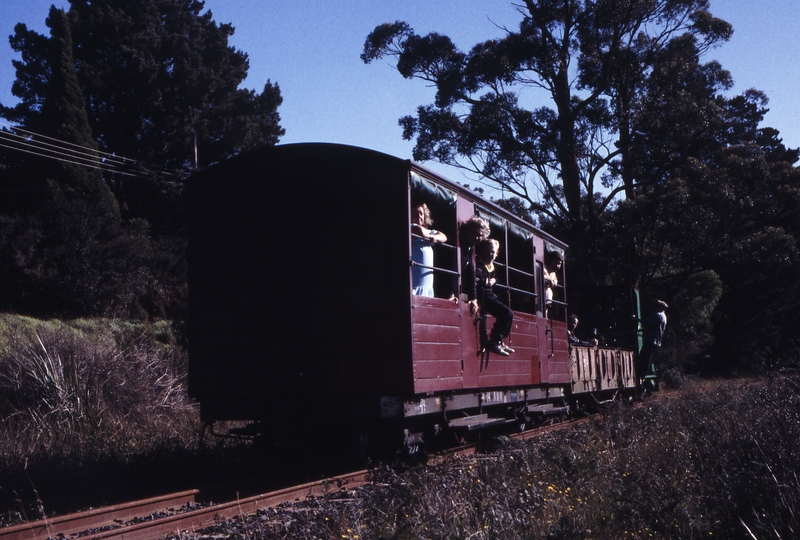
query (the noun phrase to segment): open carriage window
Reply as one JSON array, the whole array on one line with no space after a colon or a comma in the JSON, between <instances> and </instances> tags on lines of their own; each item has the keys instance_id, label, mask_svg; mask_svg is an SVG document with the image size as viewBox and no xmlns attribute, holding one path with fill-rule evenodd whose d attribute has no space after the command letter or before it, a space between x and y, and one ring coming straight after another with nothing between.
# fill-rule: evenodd
<instances>
[{"instance_id":1,"label":"open carriage window","mask_svg":"<svg viewBox=\"0 0 800 540\"><path fill-rule=\"evenodd\" d=\"M478 206L475 214L484 219L489 223L491 232L489 237L498 241L499 245L498 255L494 262L496 269L495 277L497 281L493 287L493 291L500 301L508 305L509 299L508 276L507 267L508 253L506 237L506 233L507 221L500 216Z\"/></svg>"},{"instance_id":2,"label":"open carriage window","mask_svg":"<svg viewBox=\"0 0 800 540\"><path fill-rule=\"evenodd\" d=\"M508 246L507 253L509 288L511 302L510 306L512 310L529 313L535 313L537 308L537 296L535 290L534 255L533 234L517 225L510 224L508 228Z\"/></svg>"},{"instance_id":3,"label":"open carriage window","mask_svg":"<svg viewBox=\"0 0 800 540\"><path fill-rule=\"evenodd\" d=\"M495 294L514 311L533 313L537 311L536 277L534 267L534 254L533 233L519 226L509 222L503 218L485 209L478 207L475 212L490 223L491 231L490 237L500 241L499 255L494 265L498 266Z\"/></svg>"},{"instance_id":4,"label":"open carriage window","mask_svg":"<svg viewBox=\"0 0 800 540\"><path fill-rule=\"evenodd\" d=\"M458 273L457 255L455 246L457 234L456 219L456 194L432 181L412 172L410 176L410 199L411 253L410 260L412 293L421 296L448 298L455 292L454 286Z\"/></svg>"},{"instance_id":5,"label":"open carriage window","mask_svg":"<svg viewBox=\"0 0 800 540\"><path fill-rule=\"evenodd\" d=\"M566 298L564 284L564 253L562 249L548 242L545 242L545 248L543 274L544 312L546 317L555 320L566 321Z\"/></svg>"}]
</instances>

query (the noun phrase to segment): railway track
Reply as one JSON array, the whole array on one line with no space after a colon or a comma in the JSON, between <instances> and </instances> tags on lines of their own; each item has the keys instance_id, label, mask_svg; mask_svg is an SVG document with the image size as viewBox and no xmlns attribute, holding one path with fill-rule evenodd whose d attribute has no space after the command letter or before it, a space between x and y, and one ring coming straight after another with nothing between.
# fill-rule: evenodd
<instances>
[{"instance_id":1,"label":"railway track","mask_svg":"<svg viewBox=\"0 0 800 540\"><path fill-rule=\"evenodd\" d=\"M24 523L0 529L0 540L45 540L49 538L65 539L70 538L141 540L151 540L169 535L195 531L233 517L252 514L261 509L272 507L288 502L331 493L341 489L352 489L369 483L368 471L361 470L329 478L217 504L207 504L199 502L200 490L192 490L71 514ZM588 417L543 426L509 436L518 439L529 439L555 430L572 428L588 422ZM439 456L472 453L478 451L475 443L446 451Z\"/></svg>"},{"instance_id":2,"label":"railway track","mask_svg":"<svg viewBox=\"0 0 800 540\"><path fill-rule=\"evenodd\" d=\"M305 497L318 496L343 488L351 489L366 483L368 471L361 470L354 472L223 503L198 507L195 499L200 490L191 490L159 497L26 523L0 529L0 540L44 540L48 538L68 538L150 540L170 534L196 530L232 517L254 513L258 510Z\"/></svg>"}]
</instances>

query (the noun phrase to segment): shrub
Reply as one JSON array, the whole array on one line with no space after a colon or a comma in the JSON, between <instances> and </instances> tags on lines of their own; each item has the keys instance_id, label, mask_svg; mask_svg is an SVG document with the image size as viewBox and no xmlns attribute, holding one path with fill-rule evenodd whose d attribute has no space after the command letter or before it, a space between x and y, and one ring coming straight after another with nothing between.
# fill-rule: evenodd
<instances>
[{"instance_id":1,"label":"shrub","mask_svg":"<svg viewBox=\"0 0 800 540\"><path fill-rule=\"evenodd\" d=\"M175 330L169 323L139 324L113 320L39 321L28 317L0 316L0 416L2 423L0 434L0 484L5 488L0 494L0 502L5 509L16 506L14 499L29 501L39 497L32 490L51 493L80 491L82 482L91 487L95 477L145 456L160 453L165 454L196 447L200 430L198 409L186 394L186 355ZM81 480L75 478L79 470L85 475Z\"/></svg>"}]
</instances>

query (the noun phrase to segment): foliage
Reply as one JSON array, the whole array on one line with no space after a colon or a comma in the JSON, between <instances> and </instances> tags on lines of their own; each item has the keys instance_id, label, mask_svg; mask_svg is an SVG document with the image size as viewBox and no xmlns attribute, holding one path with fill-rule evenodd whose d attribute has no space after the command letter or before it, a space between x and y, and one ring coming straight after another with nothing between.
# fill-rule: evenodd
<instances>
[{"instance_id":1,"label":"foliage","mask_svg":"<svg viewBox=\"0 0 800 540\"><path fill-rule=\"evenodd\" d=\"M74 41L74 53L79 83L86 100L90 124L102 148L159 168L179 168L193 164L195 141L201 164L210 164L251 148L276 144L282 134L277 109L282 100L278 86L267 81L262 93L237 88L247 76L248 56L228 45L228 39L234 32L232 25L213 22L211 11L202 14L203 2L195 0L180 2L173 0L118 0L99 2L71 0L68 15ZM20 23L11 39L12 47L23 55L23 62L15 61L17 79L11 91L23 101L15 107L0 110L7 119L27 124L40 112L41 99L48 84L49 64L42 62L46 40Z\"/></svg>"},{"instance_id":2,"label":"foliage","mask_svg":"<svg viewBox=\"0 0 800 540\"><path fill-rule=\"evenodd\" d=\"M49 221L38 215L22 215L0 216L0 296L2 309L41 316L75 316L98 315L142 318L147 316L182 315L185 306L186 288L184 265L182 254L184 242L180 239L152 239L146 224L140 220L132 223L129 229L114 228L104 229L82 203L72 203L69 213L56 213Z\"/></svg>"},{"instance_id":3,"label":"foliage","mask_svg":"<svg viewBox=\"0 0 800 540\"><path fill-rule=\"evenodd\" d=\"M70 494L83 496L84 483L92 484L92 474L100 474L104 467L158 450L167 452L196 445L199 426L198 411L186 394L186 360L180 328L165 322L144 325L117 320L97 320L47 321L5 315L0 318L0 454L0 509L16 508L15 496L27 501L32 501L31 484L50 506L61 507L61 497L68 501ZM85 477L72 485L64 480L85 468Z\"/></svg>"},{"instance_id":4,"label":"foliage","mask_svg":"<svg viewBox=\"0 0 800 540\"><path fill-rule=\"evenodd\" d=\"M618 191L632 198L637 179L631 166L633 130L640 103L646 99L647 83L661 71L662 57L673 58L668 51L678 46L689 47L695 56L730 37L730 25L710 15L706 0L683 0L669 3L645 0L573 2L528 0L518 7L523 18L518 31L507 31L506 37L477 44L467 54L458 50L448 37L433 33L420 37L403 21L376 27L366 40L362 59L367 63L386 56L395 57L400 75L432 82L437 88L435 104L418 107L417 116L400 119L407 139L417 136L413 158L421 160L433 159L468 169L530 204L539 213L557 222L578 254L579 265L587 264L585 230L600 213L607 209ZM593 196L600 183L611 191L596 206ZM548 99L552 106L528 107L540 98ZM677 85L686 83L679 77Z\"/></svg>"},{"instance_id":5,"label":"foliage","mask_svg":"<svg viewBox=\"0 0 800 540\"><path fill-rule=\"evenodd\" d=\"M71 444L122 444L134 451L139 439L119 441L105 439L121 424L132 422L144 428L150 424L152 433L172 431L159 423L169 418L157 414L160 409L176 415L191 408L185 393L185 358L178 355L179 349L171 331L161 332L141 326L127 329L114 322L89 324L80 320L69 322L22 322L4 315L0 355L0 410L5 428L15 433L13 440L8 440L4 451L23 454L37 448L54 448L72 440Z\"/></svg>"},{"instance_id":6,"label":"foliage","mask_svg":"<svg viewBox=\"0 0 800 540\"><path fill-rule=\"evenodd\" d=\"M174 176L147 171L151 168L189 168L197 150L200 164L209 164L258 146L275 144L283 133L277 111L282 99L278 87L267 81L262 94L237 88L247 75L247 55L227 44L234 29L228 24L217 24L199 1L150 0L99 2L73 0L68 13L52 8L46 23L52 32L48 38L17 24L9 43L23 58L13 61L17 76L11 91L21 100L15 107L0 107L0 115L37 134L81 148L89 155L122 155L137 161L124 170L105 173L63 160L50 160L27 154L2 154L0 163L0 309L45 316L183 317L186 303L185 252L185 217L183 183Z\"/></svg>"},{"instance_id":7,"label":"foliage","mask_svg":"<svg viewBox=\"0 0 800 540\"><path fill-rule=\"evenodd\" d=\"M521 24L501 39L479 43L464 53L447 37L436 33L420 37L405 21L378 25L365 41L362 59L367 62L391 56L402 76L429 81L438 89L434 102L401 119L406 139L416 138L414 159L434 159L470 170L513 197L505 206L518 215L537 214L541 227L570 244L566 269L572 286L613 284L638 287L646 300L664 299L673 307L661 360L666 368L717 370L758 369L795 364L800 321L798 196L800 191L797 163L800 149L785 148L776 130L762 126L768 97L753 88L729 99L721 94L732 85L731 75L716 62L701 63L702 54L730 38L732 27L709 14L707 1L658 2L645 0L575 2L527 0L519 5Z\"/></svg>"},{"instance_id":8,"label":"foliage","mask_svg":"<svg viewBox=\"0 0 800 540\"><path fill-rule=\"evenodd\" d=\"M74 66L72 37L66 14L52 7L46 23L51 30L47 60L51 70L40 112L27 126L39 133L86 148L91 152L98 147L92 136ZM70 203L86 200L92 208L113 226L119 219L119 210L110 189L103 181L100 171L64 161L47 161L38 164L43 168L38 172L47 184L45 197L58 207L54 212L68 212Z\"/></svg>"},{"instance_id":9,"label":"foliage","mask_svg":"<svg viewBox=\"0 0 800 540\"><path fill-rule=\"evenodd\" d=\"M794 364L796 360L799 291L797 279L800 268L800 229L797 218L800 199L800 173L784 156L794 157L781 145L760 146L756 141L762 133L756 129L759 115L752 120L750 140L730 141L728 145L716 144L696 149L673 163L673 167L644 194L620 206L604 237L597 240L613 280L628 281L634 279L650 298L667 298L674 316L666 343L671 344L671 357L688 359L697 369L720 370L760 369ZM708 328L714 340L706 340L697 352L711 356L700 364L689 354L696 345L688 334L671 332L692 320ZM703 289L692 285L692 277L710 273L717 277Z\"/></svg>"},{"instance_id":10,"label":"foliage","mask_svg":"<svg viewBox=\"0 0 800 540\"><path fill-rule=\"evenodd\" d=\"M433 539L458 538L554 539L793 538L800 525L800 487L795 453L800 435L800 407L797 377L779 377L760 384L725 384L702 386L648 401L636 407L618 404L584 428L563 430L515 444L506 440L506 449L493 453L453 457L426 467L400 471L383 466L375 469L372 484L260 511L255 515L224 522L203 531L216 537Z\"/></svg>"}]
</instances>

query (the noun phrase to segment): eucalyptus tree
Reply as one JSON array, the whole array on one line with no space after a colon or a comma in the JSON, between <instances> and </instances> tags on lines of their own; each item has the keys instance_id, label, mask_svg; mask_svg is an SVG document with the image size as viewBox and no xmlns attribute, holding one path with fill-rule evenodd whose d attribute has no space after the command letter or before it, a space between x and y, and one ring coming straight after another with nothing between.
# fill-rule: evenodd
<instances>
[{"instance_id":1,"label":"eucalyptus tree","mask_svg":"<svg viewBox=\"0 0 800 540\"><path fill-rule=\"evenodd\" d=\"M591 228L619 196L633 198L641 180L633 158L637 118L652 76L658 76L660 62L669 60L676 43L690 47L697 56L730 38L732 26L708 13L708 0L525 0L518 5L522 20L517 30L506 29L504 38L477 43L469 52L461 52L448 37L437 33L419 36L405 21L378 25L366 39L362 59L368 63L387 56L394 58L400 75L433 83L437 89L434 104L418 107L416 115L400 118L405 139L417 138L413 154L416 160L437 160L478 174L488 183L529 203L533 210L565 234L585 275L591 274ZM725 88L726 75L713 64L709 69L717 72L716 88Z\"/></svg>"}]
</instances>

